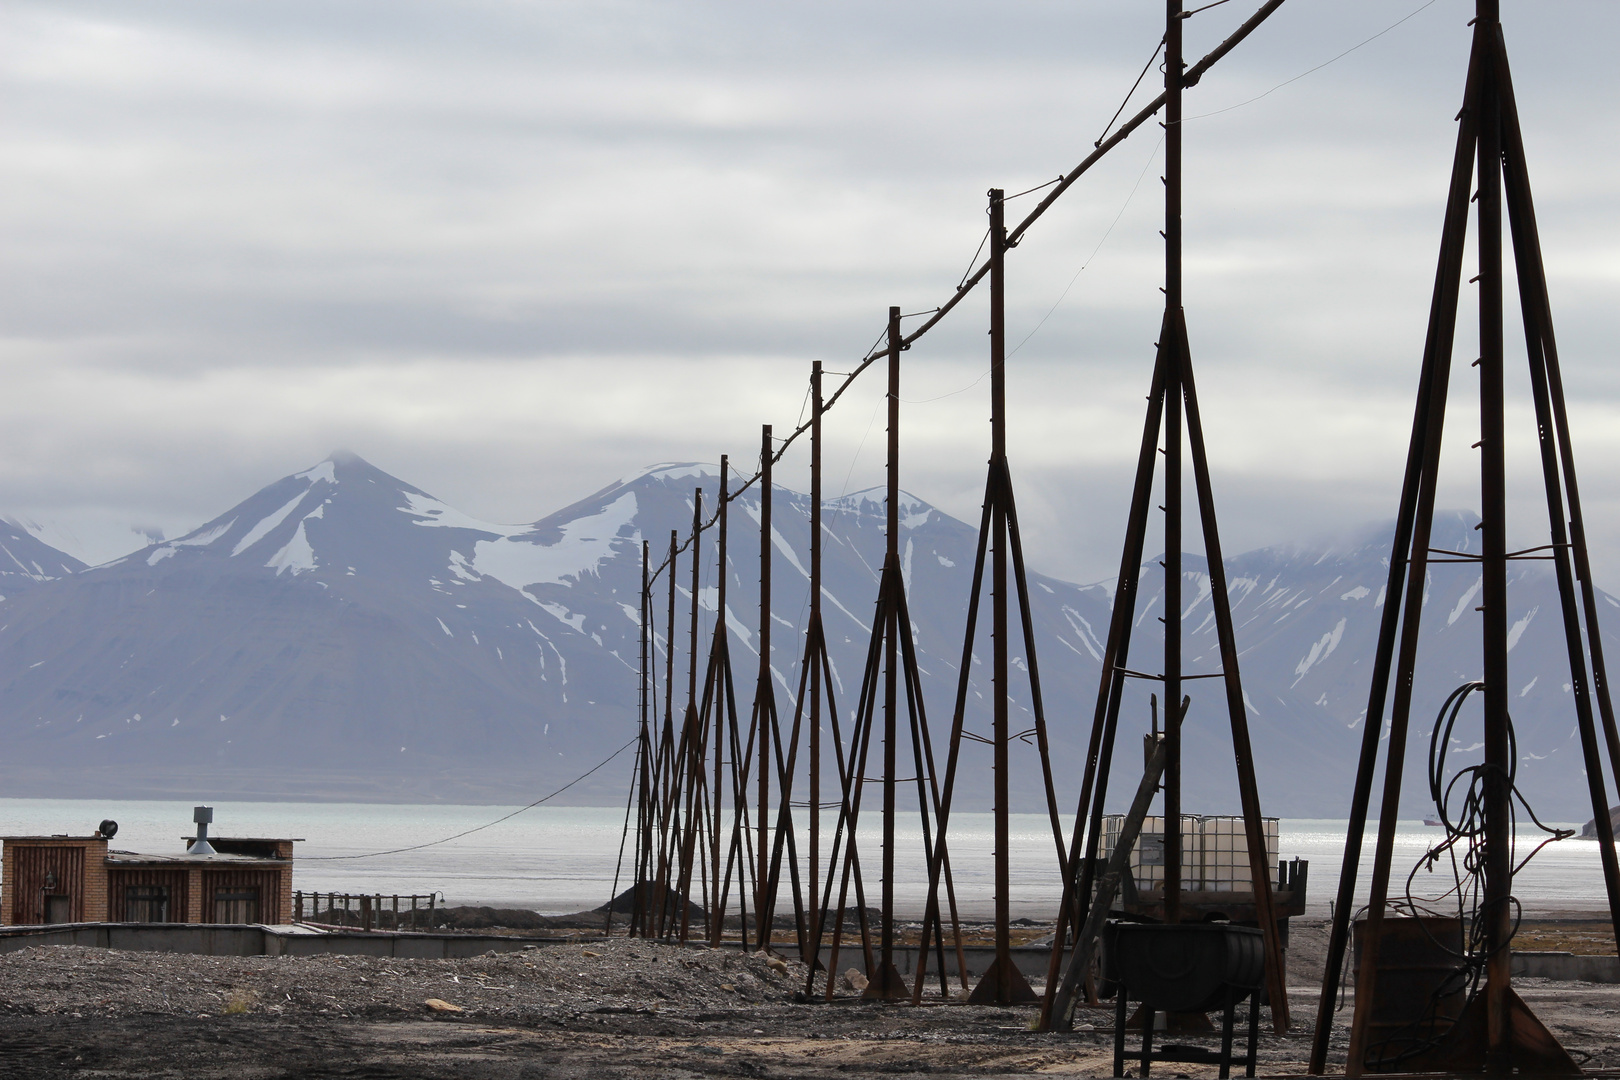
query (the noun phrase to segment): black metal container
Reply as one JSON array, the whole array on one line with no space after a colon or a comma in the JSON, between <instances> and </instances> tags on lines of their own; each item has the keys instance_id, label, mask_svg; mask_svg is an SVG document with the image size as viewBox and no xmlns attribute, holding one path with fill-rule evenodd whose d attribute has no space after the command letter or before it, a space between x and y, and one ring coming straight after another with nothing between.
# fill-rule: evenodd
<instances>
[{"instance_id":1,"label":"black metal container","mask_svg":"<svg viewBox=\"0 0 1620 1080\"><path fill-rule=\"evenodd\" d=\"M1130 997L1152 1010L1168 1012L1210 1012L1240 1002L1264 985L1264 949L1262 932L1257 928L1218 923L1156 924L1109 922L1104 936L1105 970L1109 978L1123 983Z\"/></svg>"},{"instance_id":2,"label":"black metal container","mask_svg":"<svg viewBox=\"0 0 1620 1080\"><path fill-rule=\"evenodd\" d=\"M1451 916L1392 917L1386 915L1381 924L1375 989L1370 1002L1356 1001L1357 1014L1368 1006L1365 1069L1376 1072L1399 1071L1406 1060L1432 1046L1459 1019L1468 1000L1463 920ZM1365 918L1353 924L1353 980L1358 978L1367 925Z\"/></svg>"}]
</instances>

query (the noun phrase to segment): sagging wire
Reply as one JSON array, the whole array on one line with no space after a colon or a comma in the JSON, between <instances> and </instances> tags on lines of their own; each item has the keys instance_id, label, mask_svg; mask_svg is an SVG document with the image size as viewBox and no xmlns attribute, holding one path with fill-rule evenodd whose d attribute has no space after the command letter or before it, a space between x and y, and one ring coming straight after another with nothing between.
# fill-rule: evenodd
<instances>
[{"instance_id":1,"label":"sagging wire","mask_svg":"<svg viewBox=\"0 0 1620 1080\"><path fill-rule=\"evenodd\" d=\"M1503 777L1500 766L1481 763L1465 767L1446 780L1446 759L1460 712L1472 694L1485 688L1483 682L1472 681L1455 688L1440 707L1431 736L1428 763L1429 792L1446 835L1417 861L1407 878L1403 907L1412 916L1455 917L1463 929L1458 942L1442 941L1426 920L1416 925L1439 953L1456 962L1434 989L1420 1017L1367 1048L1367 1068L1386 1072L1435 1048L1482 989L1487 964L1496 954L1509 949L1522 919L1522 908L1509 886L1506 902L1511 908L1511 926L1504 939L1491 944L1488 923L1497 915L1485 901L1486 853L1486 819L1485 786L1493 774L1509 786L1510 881L1548 844L1572 837L1575 832L1543 824L1516 784L1517 740L1511 717L1506 720L1510 762ZM1451 867L1452 885L1435 897L1415 897L1414 886L1419 871L1432 872L1443 860ZM1518 815L1515 798L1533 824L1547 836L1521 859L1516 859Z\"/></svg>"},{"instance_id":2,"label":"sagging wire","mask_svg":"<svg viewBox=\"0 0 1620 1080\"><path fill-rule=\"evenodd\" d=\"M1004 196L1003 201L1004 203L1041 190L1054 184L1059 183L1064 179L1061 175L1053 179L1025 190L1009 196Z\"/></svg>"},{"instance_id":3,"label":"sagging wire","mask_svg":"<svg viewBox=\"0 0 1620 1080\"><path fill-rule=\"evenodd\" d=\"M955 288L957 292L962 292L977 263L979 258L990 235L990 231L987 227L974 253L970 258L968 266ZM874 349L877 343L874 342Z\"/></svg>"},{"instance_id":4,"label":"sagging wire","mask_svg":"<svg viewBox=\"0 0 1620 1080\"><path fill-rule=\"evenodd\" d=\"M902 403L916 405L936 402L965 392L972 389L981 383L991 374L992 368L986 368L977 378L970 383L956 390L925 399L911 399L901 398Z\"/></svg>"},{"instance_id":5,"label":"sagging wire","mask_svg":"<svg viewBox=\"0 0 1620 1080\"><path fill-rule=\"evenodd\" d=\"M1329 66L1397 28L1434 4L1438 0L1428 0L1415 10L1378 32L1331 58L1303 72L1272 87L1261 94L1228 107L1197 115L1183 118L1183 123L1218 115L1238 109L1260 100L1285 87Z\"/></svg>"},{"instance_id":6,"label":"sagging wire","mask_svg":"<svg viewBox=\"0 0 1620 1080\"><path fill-rule=\"evenodd\" d=\"M875 407L869 420L869 424L860 441L853 456L838 498L842 500L848 493L848 487L859 458L875 424L878 414L883 410L886 400L881 398Z\"/></svg>"},{"instance_id":7,"label":"sagging wire","mask_svg":"<svg viewBox=\"0 0 1620 1080\"><path fill-rule=\"evenodd\" d=\"M1078 269L1050 309L1031 330L1006 356L1010 359L1039 331L1055 312L1072 289L1079 277L1095 258L1122 218L1132 201L1164 142L1164 134L1160 138L1146 161L1126 199L1112 221L1087 258Z\"/></svg>"},{"instance_id":8,"label":"sagging wire","mask_svg":"<svg viewBox=\"0 0 1620 1080\"><path fill-rule=\"evenodd\" d=\"M547 802L580 783L610 763L631 746L640 741L639 733L592 768L561 787L544 796L497 819L444 838L414 845L380 851L357 854L322 856L299 856L299 862L354 860L410 852L440 845L486 830Z\"/></svg>"},{"instance_id":9,"label":"sagging wire","mask_svg":"<svg viewBox=\"0 0 1620 1080\"><path fill-rule=\"evenodd\" d=\"M1127 94L1099 137L1094 142L1094 148L1100 148L1113 126L1129 103L1164 46L1165 38L1161 36L1148 60Z\"/></svg>"}]
</instances>

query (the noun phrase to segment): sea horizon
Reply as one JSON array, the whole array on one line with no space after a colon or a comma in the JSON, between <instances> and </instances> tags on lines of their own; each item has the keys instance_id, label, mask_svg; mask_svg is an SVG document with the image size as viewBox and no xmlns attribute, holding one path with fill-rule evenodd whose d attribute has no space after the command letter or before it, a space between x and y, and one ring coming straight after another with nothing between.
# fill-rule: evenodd
<instances>
[{"instance_id":1,"label":"sea horizon","mask_svg":"<svg viewBox=\"0 0 1620 1080\"><path fill-rule=\"evenodd\" d=\"M621 806L540 806L215 800L214 836L269 836L297 838L294 888L308 892L437 895L437 904L522 909L555 916L594 909L630 885L634 838L625 834L625 807ZM120 823L112 848L160 855L183 850L183 838L194 833L191 801L125 799L0 799L0 835L90 835L108 817ZM1515 892L1527 915L1599 915L1607 910L1597 844L1576 838L1546 846L1515 879ZM1053 919L1062 888L1050 818L1043 814L1013 814L1011 821L1013 918ZM1347 828L1345 820L1280 818L1279 856L1285 861L1300 858L1310 862L1306 914L1326 915L1336 892ZM959 908L965 919L989 918L993 910L993 814L958 812L951 818L949 838ZM927 893L918 821L904 815L897 824L896 907L905 918L920 916ZM1398 823L1390 895L1402 895L1407 876L1442 831L1403 819ZM877 834L875 814L864 820L860 834L866 858L868 903L875 902ZM1365 903L1376 821L1364 833L1356 903ZM801 879L809 878L803 817L797 823ZM823 819L823 863L836 819L828 813ZM1418 883L1433 897L1436 879L1419 872ZM1073 816L1060 819L1067 839ZM1530 838L1520 832L1520 859Z\"/></svg>"}]
</instances>

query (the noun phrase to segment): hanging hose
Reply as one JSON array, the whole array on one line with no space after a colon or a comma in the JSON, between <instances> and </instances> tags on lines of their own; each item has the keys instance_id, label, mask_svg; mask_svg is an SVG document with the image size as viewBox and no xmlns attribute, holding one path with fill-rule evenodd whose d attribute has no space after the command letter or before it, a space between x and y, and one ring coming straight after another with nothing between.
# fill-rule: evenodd
<instances>
[{"instance_id":1,"label":"hanging hose","mask_svg":"<svg viewBox=\"0 0 1620 1080\"><path fill-rule=\"evenodd\" d=\"M1449 1032L1462 1011L1480 991L1488 962L1495 952L1510 948L1523 914L1509 887L1508 901L1513 907L1511 930L1493 949L1488 946L1487 915L1483 901L1485 874L1485 780L1497 768L1481 762L1461 769L1447 781L1445 774L1446 761L1459 715L1470 695L1485 688L1482 682L1470 681L1453 690L1439 709L1431 736L1427 773L1429 792L1446 835L1417 861L1407 878L1403 907L1411 916L1447 916L1438 905L1455 903L1455 915L1467 930L1460 949L1436 938L1426 923L1417 924L1438 951L1455 959L1457 963L1431 994L1422 1015L1387 1038L1367 1047L1366 1068L1382 1072L1433 1049ZM1512 802L1516 799L1532 823L1548 836L1516 864L1510 855L1513 877L1547 844L1570 837L1574 831L1554 829L1542 823L1516 785L1517 745L1512 719L1508 717L1509 762L1507 770L1510 845L1516 846L1518 814ZM1431 871L1444 858L1452 868L1452 886L1434 898L1418 898L1413 895L1414 880L1421 869ZM1462 994L1462 1007L1447 1007Z\"/></svg>"}]
</instances>

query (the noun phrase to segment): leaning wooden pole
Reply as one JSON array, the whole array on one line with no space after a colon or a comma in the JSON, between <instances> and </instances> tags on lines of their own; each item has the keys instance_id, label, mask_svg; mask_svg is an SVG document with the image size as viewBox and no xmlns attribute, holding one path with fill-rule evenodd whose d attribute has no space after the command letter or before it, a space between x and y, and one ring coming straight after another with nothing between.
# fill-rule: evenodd
<instances>
[{"instance_id":1,"label":"leaning wooden pole","mask_svg":"<svg viewBox=\"0 0 1620 1080\"><path fill-rule=\"evenodd\" d=\"M1593 714L1594 695L1605 730L1612 774L1620 781L1620 738L1609 696L1594 589L1588 563L1581 510L1546 279L1522 134L1503 42L1498 47L1498 75L1502 114L1505 200L1509 216L1546 489L1553 560L1560 591L1577 716L1612 924L1620 930L1620 875L1603 776L1602 753ZM1577 581L1582 607L1577 610ZM1590 683L1586 651L1590 651ZM1580 616L1585 615L1584 637Z\"/></svg>"},{"instance_id":2,"label":"leaning wooden pole","mask_svg":"<svg viewBox=\"0 0 1620 1080\"><path fill-rule=\"evenodd\" d=\"M1324 1073L1346 951L1348 947L1363 840L1374 783L1395 654L1402 631L1402 611L1412 612L1406 590L1412 578L1409 556L1417 552L1415 537L1421 533L1424 561L1432 513L1432 497L1419 504L1425 488L1431 444L1442 432L1427 421L1430 416L1442 417L1449 378L1450 343L1455 321L1454 295L1460 279L1463 237L1470 196L1477 115L1470 106L1479 63L1471 60L1465 88L1441 241L1408 451L1385 589L1385 603L1376 647L1345 846L1308 1069L1313 1076Z\"/></svg>"}]
</instances>

